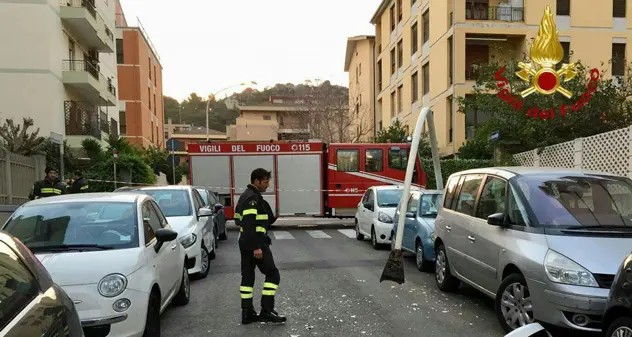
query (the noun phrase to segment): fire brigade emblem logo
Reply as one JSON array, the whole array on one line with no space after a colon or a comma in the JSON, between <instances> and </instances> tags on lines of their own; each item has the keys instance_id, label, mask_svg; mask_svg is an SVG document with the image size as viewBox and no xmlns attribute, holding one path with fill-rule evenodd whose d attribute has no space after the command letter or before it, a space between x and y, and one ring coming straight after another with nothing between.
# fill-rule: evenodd
<instances>
[{"instance_id":1,"label":"fire brigade emblem logo","mask_svg":"<svg viewBox=\"0 0 632 337\"><path fill-rule=\"evenodd\" d=\"M250 205L252 206L256 206L256 204L257 204L255 200L251 200L253 201L250 201Z\"/></svg>"},{"instance_id":2,"label":"fire brigade emblem logo","mask_svg":"<svg viewBox=\"0 0 632 337\"><path fill-rule=\"evenodd\" d=\"M517 76L524 81L532 85L519 94L524 98L535 92L546 95L550 95L558 92L569 99L573 96L572 92L561 86L562 82L567 82L576 77L577 73L574 63L565 63L557 70L557 65L564 59L564 51L558 35L558 33L554 18L549 6L546 6L545 12L540 24L537 36L534 41L530 51L531 63L519 62L520 71L516 72Z\"/></svg>"}]
</instances>

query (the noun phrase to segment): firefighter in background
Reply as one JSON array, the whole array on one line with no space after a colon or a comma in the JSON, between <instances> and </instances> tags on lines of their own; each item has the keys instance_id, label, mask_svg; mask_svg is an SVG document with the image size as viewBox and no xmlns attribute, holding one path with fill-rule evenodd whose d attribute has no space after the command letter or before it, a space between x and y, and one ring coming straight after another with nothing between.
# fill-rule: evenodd
<instances>
[{"instance_id":1,"label":"firefighter in background","mask_svg":"<svg viewBox=\"0 0 632 337\"><path fill-rule=\"evenodd\" d=\"M276 220L269 205L263 198L261 193L268 188L272 172L259 168L251 172L251 182L240 196L235 208L235 222L240 228L239 246L241 254L241 274L242 278L240 287L242 316L242 324L247 324L258 321L277 323L282 323L286 322L286 317L281 316L274 310L275 296L280 280L280 273L276 266L270 249L271 239L266 234L269 227ZM258 316L253 305L255 274L255 266L265 275L264 288L262 292L261 303L261 311Z\"/></svg>"},{"instance_id":2,"label":"firefighter in background","mask_svg":"<svg viewBox=\"0 0 632 337\"><path fill-rule=\"evenodd\" d=\"M70 184L67 191L71 194L80 193L88 193L89 191L89 184L84 178L81 171L77 170L73 172L73 176L72 179L67 181L68 184Z\"/></svg>"},{"instance_id":3,"label":"firefighter in background","mask_svg":"<svg viewBox=\"0 0 632 337\"><path fill-rule=\"evenodd\" d=\"M51 167L47 167L45 170L46 177L42 180L35 182L29 194L29 199L31 200L48 197L59 195L66 194L66 186L58 179L57 174L57 170Z\"/></svg>"}]
</instances>

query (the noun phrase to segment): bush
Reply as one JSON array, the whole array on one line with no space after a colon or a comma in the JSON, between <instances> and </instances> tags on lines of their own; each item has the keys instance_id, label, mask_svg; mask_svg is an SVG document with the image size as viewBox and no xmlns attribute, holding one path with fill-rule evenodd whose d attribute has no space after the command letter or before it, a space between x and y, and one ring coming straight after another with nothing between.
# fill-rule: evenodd
<instances>
[{"instance_id":1,"label":"bush","mask_svg":"<svg viewBox=\"0 0 632 337\"><path fill-rule=\"evenodd\" d=\"M447 182L448 177L452 174L457 172L476 168L480 168L497 166L492 160L462 159L448 159L446 160L441 160L441 168L444 187ZM436 187L434 168L432 159L423 158L421 161L422 168L426 175L426 188L431 189L435 189Z\"/></svg>"}]
</instances>

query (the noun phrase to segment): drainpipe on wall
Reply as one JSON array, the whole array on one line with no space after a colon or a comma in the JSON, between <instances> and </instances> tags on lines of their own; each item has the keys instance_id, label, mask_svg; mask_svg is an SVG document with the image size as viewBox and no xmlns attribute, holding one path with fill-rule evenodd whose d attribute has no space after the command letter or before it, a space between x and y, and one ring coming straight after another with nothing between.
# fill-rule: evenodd
<instances>
[{"instance_id":1,"label":"drainpipe on wall","mask_svg":"<svg viewBox=\"0 0 632 337\"><path fill-rule=\"evenodd\" d=\"M376 93L377 88L376 65L376 55L375 51L376 43L376 39L373 40L373 45L371 49L372 53L372 67L373 79L374 83L372 92L371 92L373 103L373 135L374 141L377 136L377 114L376 110L377 106ZM377 33L376 36L377 39Z\"/></svg>"},{"instance_id":2,"label":"drainpipe on wall","mask_svg":"<svg viewBox=\"0 0 632 337\"><path fill-rule=\"evenodd\" d=\"M455 108L455 103L456 101L454 93L454 85L456 81L455 76L456 62L455 51L456 53L455 45L456 43L454 35L454 29L453 29L452 46L451 45L452 51L452 78L453 92L452 97L451 108L453 112L451 117L452 121L452 129L451 133L452 139L452 153L454 157L456 157L455 150L455 145L456 139L455 135L456 123L456 117L457 111ZM455 17L456 7L455 9L456 4L456 0L452 0L452 26L449 28L452 28L455 26L456 16Z\"/></svg>"}]
</instances>

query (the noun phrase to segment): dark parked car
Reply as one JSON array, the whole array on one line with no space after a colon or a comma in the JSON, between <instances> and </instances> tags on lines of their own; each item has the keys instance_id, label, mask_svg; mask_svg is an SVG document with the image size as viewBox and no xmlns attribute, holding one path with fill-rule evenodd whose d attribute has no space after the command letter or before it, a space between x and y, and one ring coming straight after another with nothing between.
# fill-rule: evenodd
<instances>
[{"instance_id":1,"label":"dark parked car","mask_svg":"<svg viewBox=\"0 0 632 337\"><path fill-rule=\"evenodd\" d=\"M17 239L4 232L0 232L0 336L11 337L40 336L45 337L58 336L85 337L73 302L60 286L55 284L48 272L30 250Z\"/></svg>"},{"instance_id":2,"label":"dark parked car","mask_svg":"<svg viewBox=\"0 0 632 337\"><path fill-rule=\"evenodd\" d=\"M195 187L202 197L205 205L209 207L215 211L214 219L215 223L215 229L216 238L223 240L227 240L226 223L226 219L224 211L223 206L220 202L218 196L212 191L205 187L201 186L195 186Z\"/></svg>"},{"instance_id":3,"label":"dark parked car","mask_svg":"<svg viewBox=\"0 0 632 337\"><path fill-rule=\"evenodd\" d=\"M611 287L606 305L606 309L603 320L602 329L606 337L611 337L628 336L632 335L632 253L630 253L623 262L616 274Z\"/></svg>"}]
</instances>

